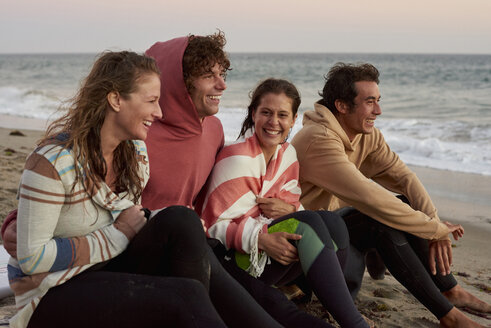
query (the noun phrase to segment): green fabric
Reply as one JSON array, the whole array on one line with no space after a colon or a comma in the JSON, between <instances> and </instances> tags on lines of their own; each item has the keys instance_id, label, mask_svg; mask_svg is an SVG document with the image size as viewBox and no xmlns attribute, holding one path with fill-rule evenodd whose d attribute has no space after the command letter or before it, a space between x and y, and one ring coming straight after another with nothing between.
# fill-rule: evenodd
<instances>
[{"instance_id":1,"label":"green fabric","mask_svg":"<svg viewBox=\"0 0 491 328\"><path fill-rule=\"evenodd\" d=\"M235 251L235 259L237 266L246 271L249 268L250 264L250 254L246 254Z\"/></svg>"},{"instance_id":2,"label":"green fabric","mask_svg":"<svg viewBox=\"0 0 491 328\"><path fill-rule=\"evenodd\" d=\"M268 228L268 233L282 232L293 233L291 234L296 233L297 228L300 222L296 219L294 218L290 218L280 222L269 227Z\"/></svg>"},{"instance_id":3,"label":"green fabric","mask_svg":"<svg viewBox=\"0 0 491 328\"><path fill-rule=\"evenodd\" d=\"M323 243L311 226L294 218L290 218L268 227L268 233L283 232L302 235L301 239L295 242L301 261L302 268L304 273L307 274L311 266L324 247L325 247ZM235 254L235 260L238 266L244 270L248 269L250 265L249 254L240 253L236 251ZM334 247L334 251L338 250L337 246L332 240Z\"/></svg>"},{"instance_id":4,"label":"green fabric","mask_svg":"<svg viewBox=\"0 0 491 328\"><path fill-rule=\"evenodd\" d=\"M316 233L307 223L299 222L297 229L294 233L302 235L301 239L297 241L297 247L298 253L302 267L304 273L307 274L311 266L314 262L324 247L324 245L321 240Z\"/></svg>"}]
</instances>

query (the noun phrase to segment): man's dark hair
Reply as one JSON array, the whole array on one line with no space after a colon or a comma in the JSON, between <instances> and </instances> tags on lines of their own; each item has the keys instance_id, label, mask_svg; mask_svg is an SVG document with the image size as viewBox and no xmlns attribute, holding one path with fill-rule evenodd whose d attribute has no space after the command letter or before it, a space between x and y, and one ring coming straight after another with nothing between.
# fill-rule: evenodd
<instances>
[{"instance_id":1,"label":"man's dark hair","mask_svg":"<svg viewBox=\"0 0 491 328\"><path fill-rule=\"evenodd\" d=\"M226 43L225 35L220 29L217 33L205 36L200 36L190 35L188 45L185 50L182 61L183 69L183 75L187 90L191 91L193 87L192 84L196 78L212 71L213 66L218 63L222 67L224 75L228 69L229 71L230 63L227 53L225 53L223 49Z\"/></svg>"},{"instance_id":2,"label":"man's dark hair","mask_svg":"<svg viewBox=\"0 0 491 328\"><path fill-rule=\"evenodd\" d=\"M323 98L318 102L326 107L335 115L339 114L335 104L335 100L340 100L347 104L351 110L354 106L354 100L357 95L357 91L355 87L355 82L364 81L371 81L379 83L379 71L372 65L367 63L359 64L354 64L336 63L325 76L325 84L322 93L318 94Z\"/></svg>"}]
</instances>

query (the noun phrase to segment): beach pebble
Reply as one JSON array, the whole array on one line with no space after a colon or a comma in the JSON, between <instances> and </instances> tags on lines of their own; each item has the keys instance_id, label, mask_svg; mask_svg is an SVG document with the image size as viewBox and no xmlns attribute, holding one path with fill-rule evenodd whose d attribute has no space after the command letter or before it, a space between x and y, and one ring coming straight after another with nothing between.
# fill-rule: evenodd
<instances>
[{"instance_id":1,"label":"beach pebble","mask_svg":"<svg viewBox=\"0 0 491 328\"><path fill-rule=\"evenodd\" d=\"M18 130L14 130L10 132L9 135L14 136L25 136L25 134Z\"/></svg>"}]
</instances>

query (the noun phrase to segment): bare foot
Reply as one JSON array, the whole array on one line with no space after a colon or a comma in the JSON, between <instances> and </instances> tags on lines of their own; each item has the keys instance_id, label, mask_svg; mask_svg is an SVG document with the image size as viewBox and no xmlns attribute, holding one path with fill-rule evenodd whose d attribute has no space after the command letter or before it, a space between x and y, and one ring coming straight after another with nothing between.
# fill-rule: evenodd
<instances>
[{"instance_id":1,"label":"bare foot","mask_svg":"<svg viewBox=\"0 0 491 328\"><path fill-rule=\"evenodd\" d=\"M448 291L442 293L454 306L461 308L465 307L478 312L487 313L491 313L491 306L485 302L480 300L465 290L459 285L457 285Z\"/></svg>"},{"instance_id":2,"label":"bare foot","mask_svg":"<svg viewBox=\"0 0 491 328\"><path fill-rule=\"evenodd\" d=\"M483 328L485 327L472 320L455 307L453 307L444 317L440 319L440 328Z\"/></svg>"}]
</instances>

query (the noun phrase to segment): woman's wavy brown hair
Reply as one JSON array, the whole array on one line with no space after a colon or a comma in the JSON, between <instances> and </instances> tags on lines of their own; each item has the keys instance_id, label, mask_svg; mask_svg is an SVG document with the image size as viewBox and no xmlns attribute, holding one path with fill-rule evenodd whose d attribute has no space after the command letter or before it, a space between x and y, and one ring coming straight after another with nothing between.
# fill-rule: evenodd
<instances>
[{"instance_id":1,"label":"woman's wavy brown hair","mask_svg":"<svg viewBox=\"0 0 491 328\"><path fill-rule=\"evenodd\" d=\"M107 95L111 92L117 92L126 100L137 88L139 79L146 74L156 74L160 76L160 72L155 62L152 58L127 51L119 52L105 52L99 55L88 76L84 79L78 92L68 103L68 111L60 118L51 123L39 144L56 144L73 151L80 166L75 165L76 178L73 187L80 181L87 193L93 194L93 186L104 180L107 173L107 165L103 157L101 146L101 129L106 113L110 106L107 100ZM136 150L132 141L121 142L114 152L113 166L116 174L115 193L128 192L135 202L140 198L142 191L142 184L139 176Z\"/></svg>"}]
</instances>

